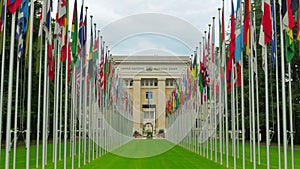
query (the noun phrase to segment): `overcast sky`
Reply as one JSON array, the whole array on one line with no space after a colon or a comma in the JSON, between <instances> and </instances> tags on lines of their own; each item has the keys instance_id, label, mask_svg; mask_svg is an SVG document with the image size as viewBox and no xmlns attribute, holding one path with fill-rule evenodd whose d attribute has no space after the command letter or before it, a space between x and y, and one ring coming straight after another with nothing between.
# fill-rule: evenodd
<instances>
[{"instance_id":1,"label":"overcast sky","mask_svg":"<svg viewBox=\"0 0 300 169\"><path fill-rule=\"evenodd\" d=\"M133 15L148 13L160 13L166 15L170 15L186 22L192 25L202 33L206 30L208 30L208 24L212 22L212 17L216 16L216 30L218 30L218 11L217 9L222 7L222 0L168 0L164 1L160 0L91 0L85 0L84 6L88 6L88 15L94 15L94 22L97 23L97 29L103 30L108 29L109 26L120 20ZM150 50L155 49L154 51L164 51L161 53L170 53L178 55L190 55L193 51L179 42L182 37L168 38L167 36L163 36L152 34L148 34L144 35L142 34L138 36L127 37L117 44L108 44L111 45L115 45L111 52L114 54L132 55L134 53L142 53L146 51L146 54L160 55L156 53ZM230 13L230 0L225 0L225 18L229 19ZM152 27L160 28L166 25L174 25L173 21L161 21L164 23L157 25L153 25ZM106 42L111 40L110 39L116 38L115 32L103 35ZM125 24L121 25L117 25L120 27L120 31L125 31L135 26L136 25L130 25ZM202 35L188 35L190 34L179 29L177 34L184 33L188 36L193 36L198 38L200 43ZM70 16L72 16L74 0L70 0ZM83 1L79 0L78 2L78 16L80 13L80 8ZM191 47L195 49L196 45ZM55 3L53 7L57 7ZM228 26L228 21L226 21L226 22ZM136 33L142 33L141 31Z\"/></svg>"}]
</instances>

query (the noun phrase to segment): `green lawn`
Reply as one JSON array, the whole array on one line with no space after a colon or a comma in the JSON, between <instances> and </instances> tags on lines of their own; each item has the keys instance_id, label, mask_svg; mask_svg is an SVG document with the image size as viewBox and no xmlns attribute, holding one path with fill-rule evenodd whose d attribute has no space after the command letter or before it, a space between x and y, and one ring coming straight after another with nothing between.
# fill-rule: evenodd
<instances>
[{"instance_id":1,"label":"green lawn","mask_svg":"<svg viewBox=\"0 0 300 169\"><path fill-rule=\"evenodd\" d=\"M103 169L107 168L112 169L145 169L149 168L150 169L154 168L161 169L169 168L174 169L180 169L185 168L189 169L206 168L204 169L211 168L215 169L218 168L226 168L226 159L224 154L223 157L223 165L219 165L220 155L218 152L218 163L215 163L214 154L213 155L213 161L210 160L210 149L209 152L209 159L201 156L174 144L171 143L166 140L150 140L152 139L145 140L137 139L130 142L114 151L103 156L88 163L88 157L87 160L87 165L83 167L83 152L81 155L81 166L85 169L99 168ZM26 151L25 147L19 146L17 149L17 168L25 168L25 155ZM271 168L278 168L277 150L276 146L272 146L270 150ZM35 169L36 157L36 146L31 146L30 167ZM266 168L266 151L264 146L261 146L261 165L257 166L257 168ZM48 164L45 168L53 168L52 157L52 144L48 144ZM249 144L246 144L246 164L247 168L253 168L253 164L249 161ZM298 150L295 150L295 168L300 168L300 152L298 146ZM229 168L233 168L233 158L231 155L231 144L229 144ZM237 159L237 168L242 168L242 149L240 143L240 159ZM2 148L1 155L0 168L4 168L4 164L5 150ZM71 168L71 160L69 152L69 146L68 144L67 168ZM41 168L42 149L40 147L39 164L39 168ZM58 160L58 168L63 168L63 160ZM75 156L75 168L77 168L78 161L78 156ZM11 162L10 168L12 168L12 161L13 149L10 154ZM289 159L289 167L290 165L290 151L288 151ZM281 156L283 162L283 150Z\"/></svg>"},{"instance_id":2,"label":"green lawn","mask_svg":"<svg viewBox=\"0 0 300 169\"><path fill-rule=\"evenodd\" d=\"M83 167L85 169L142 169L180 169L185 169L214 168L225 168L216 163L210 161L205 158L198 155L178 146L175 146L171 143L165 140L134 140L113 152L106 155ZM121 154L127 156L131 156L136 158L129 158L122 156L118 156ZM139 156L144 157L149 156L145 158L137 158Z\"/></svg>"}]
</instances>

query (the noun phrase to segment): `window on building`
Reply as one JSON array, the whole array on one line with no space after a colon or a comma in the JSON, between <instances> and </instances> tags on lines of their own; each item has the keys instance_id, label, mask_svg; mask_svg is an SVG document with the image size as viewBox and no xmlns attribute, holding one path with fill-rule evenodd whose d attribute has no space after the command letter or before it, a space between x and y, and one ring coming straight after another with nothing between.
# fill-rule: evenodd
<instances>
[{"instance_id":1,"label":"window on building","mask_svg":"<svg viewBox=\"0 0 300 169\"><path fill-rule=\"evenodd\" d=\"M158 81L156 80L154 80L154 86L157 86L158 85Z\"/></svg>"},{"instance_id":2,"label":"window on building","mask_svg":"<svg viewBox=\"0 0 300 169\"><path fill-rule=\"evenodd\" d=\"M149 99L147 98L152 99L153 97L153 93L152 92L148 92L147 90L146 95L146 99Z\"/></svg>"},{"instance_id":3,"label":"window on building","mask_svg":"<svg viewBox=\"0 0 300 169\"><path fill-rule=\"evenodd\" d=\"M130 81L129 85L132 86L133 86L133 80L130 80Z\"/></svg>"},{"instance_id":4,"label":"window on building","mask_svg":"<svg viewBox=\"0 0 300 169\"><path fill-rule=\"evenodd\" d=\"M169 86L169 80L166 80L165 82L166 84L164 85Z\"/></svg>"},{"instance_id":5,"label":"window on building","mask_svg":"<svg viewBox=\"0 0 300 169\"><path fill-rule=\"evenodd\" d=\"M150 112L144 112L144 119L154 119L154 112L152 111L148 111Z\"/></svg>"},{"instance_id":6,"label":"window on building","mask_svg":"<svg viewBox=\"0 0 300 169\"><path fill-rule=\"evenodd\" d=\"M143 80L141 80L141 86L145 86L145 81Z\"/></svg>"},{"instance_id":7,"label":"window on building","mask_svg":"<svg viewBox=\"0 0 300 169\"><path fill-rule=\"evenodd\" d=\"M170 86L173 86L173 80L170 80Z\"/></svg>"},{"instance_id":8,"label":"window on building","mask_svg":"<svg viewBox=\"0 0 300 169\"><path fill-rule=\"evenodd\" d=\"M145 86L149 86L149 80L145 80Z\"/></svg>"},{"instance_id":9,"label":"window on building","mask_svg":"<svg viewBox=\"0 0 300 169\"><path fill-rule=\"evenodd\" d=\"M153 80L149 80L149 85L152 86L153 86Z\"/></svg>"}]
</instances>

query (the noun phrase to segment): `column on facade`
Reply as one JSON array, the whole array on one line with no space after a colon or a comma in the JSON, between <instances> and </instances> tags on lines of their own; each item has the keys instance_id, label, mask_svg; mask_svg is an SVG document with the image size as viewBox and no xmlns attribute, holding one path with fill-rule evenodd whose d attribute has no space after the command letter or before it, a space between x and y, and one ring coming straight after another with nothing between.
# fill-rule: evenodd
<instances>
[{"instance_id":1,"label":"column on facade","mask_svg":"<svg viewBox=\"0 0 300 169\"><path fill-rule=\"evenodd\" d=\"M141 112L140 111L141 109L140 104L141 106L140 102L141 98L140 100L141 93L140 86L140 80L142 79L133 79L133 98L132 96L133 102L133 130L141 133L143 131L140 131L141 116Z\"/></svg>"},{"instance_id":2,"label":"column on facade","mask_svg":"<svg viewBox=\"0 0 300 169\"><path fill-rule=\"evenodd\" d=\"M156 113L156 122L157 120L156 127L154 127L158 130L156 131L157 133L159 129L164 129L165 131L165 122L166 118L165 113L166 104L165 87L165 78L158 78L158 93L157 102L158 104L157 109L155 113Z\"/></svg>"}]
</instances>

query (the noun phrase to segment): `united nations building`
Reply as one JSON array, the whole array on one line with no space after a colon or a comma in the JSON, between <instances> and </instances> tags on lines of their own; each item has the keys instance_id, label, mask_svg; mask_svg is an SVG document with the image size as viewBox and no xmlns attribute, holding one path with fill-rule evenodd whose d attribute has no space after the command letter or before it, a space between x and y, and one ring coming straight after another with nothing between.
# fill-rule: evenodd
<instances>
[{"instance_id":1,"label":"united nations building","mask_svg":"<svg viewBox=\"0 0 300 169\"><path fill-rule=\"evenodd\" d=\"M166 102L172 91L176 86L176 80L182 77L182 75L188 68L190 61L189 56L112 56L112 61L121 78L123 79L125 85L128 90L133 102L133 130L143 134L143 128L145 124L150 124L153 126L154 134L161 130L165 130L166 126L166 118L165 114Z\"/></svg>"}]
</instances>

